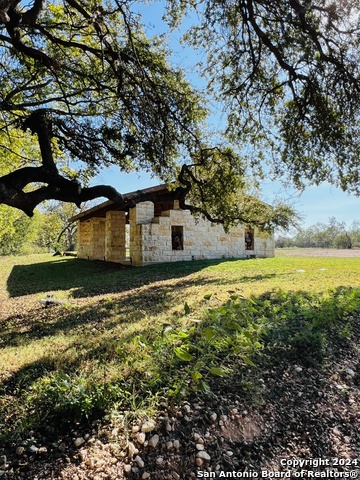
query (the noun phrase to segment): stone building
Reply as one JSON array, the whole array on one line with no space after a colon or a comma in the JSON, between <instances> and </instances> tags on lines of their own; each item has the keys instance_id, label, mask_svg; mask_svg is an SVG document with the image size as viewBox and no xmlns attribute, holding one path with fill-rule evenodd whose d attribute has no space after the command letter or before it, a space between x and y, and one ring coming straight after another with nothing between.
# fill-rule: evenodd
<instances>
[{"instance_id":1,"label":"stone building","mask_svg":"<svg viewBox=\"0 0 360 480\"><path fill-rule=\"evenodd\" d=\"M171 200L171 194L164 185L142 190L141 193L153 194L158 200L141 202L130 209L125 203L140 192L133 192L125 195L124 205L108 201L81 213L69 220L78 222L78 258L93 259L129 264L139 266L152 263L182 261L186 260L257 257L274 257L274 236L261 234L256 229L246 228L241 225L231 228L227 234L221 225L212 223L205 219L193 216L189 210L182 210L177 200Z\"/></svg>"}]
</instances>

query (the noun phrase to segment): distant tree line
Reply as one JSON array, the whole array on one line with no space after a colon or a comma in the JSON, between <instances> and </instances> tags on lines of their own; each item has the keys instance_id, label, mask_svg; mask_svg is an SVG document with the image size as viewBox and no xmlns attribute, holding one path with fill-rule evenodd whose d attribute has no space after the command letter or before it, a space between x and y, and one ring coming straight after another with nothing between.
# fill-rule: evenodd
<instances>
[{"instance_id":1,"label":"distant tree line","mask_svg":"<svg viewBox=\"0 0 360 480\"><path fill-rule=\"evenodd\" d=\"M9 255L25 255L33 253L39 253L72 250L76 249L76 223L69 224L68 219L80 211L75 205L61 202L50 202L40 209L36 209L34 213L34 217L31 219L23 213L18 212L5 205L0 205L0 256Z\"/></svg>"},{"instance_id":2,"label":"distant tree line","mask_svg":"<svg viewBox=\"0 0 360 480\"><path fill-rule=\"evenodd\" d=\"M345 222L337 221L335 217L330 217L328 223L323 223L319 222L307 228L300 228L292 235L281 235L276 238L276 248L282 248L296 247L301 248L328 248L349 249L360 248L360 221L354 221L348 226Z\"/></svg>"}]
</instances>

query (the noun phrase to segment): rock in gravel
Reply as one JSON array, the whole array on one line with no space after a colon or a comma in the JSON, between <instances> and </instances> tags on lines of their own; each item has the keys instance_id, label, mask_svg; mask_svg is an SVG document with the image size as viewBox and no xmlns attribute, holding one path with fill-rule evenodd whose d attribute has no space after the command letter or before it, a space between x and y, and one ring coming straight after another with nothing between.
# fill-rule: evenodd
<instances>
[{"instance_id":1,"label":"rock in gravel","mask_svg":"<svg viewBox=\"0 0 360 480\"><path fill-rule=\"evenodd\" d=\"M144 462L142 458L138 455L137 455L134 460L134 464L135 462L139 468L144 468Z\"/></svg>"},{"instance_id":2,"label":"rock in gravel","mask_svg":"<svg viewBox=\"0 0 360 480\"><path fill-rule=\"evenodd\" d=\"M210 461L211 457L210 456L207 452L203 450L204 451L199 451L196 456L196 457L206 461Z\"/></svg>"},{"instance_id":3,"label":"rock in gravel","mask_svg":"<svg viewBox=\"0 0 360 480\"><path fill-rule=\"evenodd\" d=\"M205 461L201 458L196 458L195 461L196 466L200 467L203 466L204 462Z\"/></svg>"},{"instance_id":4,"label":"rock in gravel","mask_svg":"<svg viewBox=\"0 0 360 480\"><path fill-rule=\"evenodd\" d=\"M132 459L134 455L138 453L138 450L132 442L129 442L128 445L128 455L130 459Z\"/></svg>"},{"instance_id":5,"label":"rock in gravel","mask_svg":"<svg viewBox=\"0 0 360 480\"><path fill-rule=\"evenodd\" d=\"M0 464L1 466L5 465L7 461L7 457L5 455L1 455L0 458Z\"/></svg>"},{"instance_id":6,"label":"rock in gravel","mask_svg":"<svg viewBox=\"0 0 360 480\"><path fill-rule=\"evenodd\" d=\"M39 449L34 445L32 445L28 447L28 452L31 454L35 454L37 453Z\"/></svg>"},{"instance_id":7,"label":"rock in gravel","mask_svg":"<svg viewBox=\"0 0 360 480\"><path fill-rule=\"evenodd\" d=\"M93 469L95 465L95 461L94 458L90 458L86 460L85 463L90 469Z\"/></svg>"},{"instance_id":8,"label":"rock in gravel","mask_svg":"<svg viewBox=\"0 0 360 480\"><path fill-rule=\"evenodd\" d=\"M141 478L143 480L148 480L150 477L150 473L146 472L144 472Z\"/></svg>"},{"instance_id":9,"label":"rock in gravel","mask_svg":"<svg viewBox=\"0 0 360 480\"><path fill-rule=\"evenodd\" d=\"M131 473L132 467L131 465L127 464L125 465L124 466L124 474L127 476Z\"/></svg>"},{"instance_id":10,"label":"rock in gravel","mask_svg":"<svg viewBox=\"0 0 360 480\"><path fill-rule=\"evenodd\" d=\"M83 437L79 437L74 440L74 446L78 448L78 447L82 446L85 442L85 439Z\"/></svg>"},{"instance_id":11,"label":"rock in gravel","mask_svg":"<svg viewBox=\"0 0 360 480\"><path fill-rule=\"evenodd\" d=\"M152 436L149 440L148 445L153 448L156 448L159 442L160 437L158 437L160 436L156 434Z\"/></svg>"},{"instance_id":12,"label":"rock in gravel","mask_svg":"<svg viewBox=\"0 0 360 480\"><path fill-rule=\"evenodd\" d=\"M143 432L138 432L136 436L136 440L137 440L139 444L143 445L145 442L146 438L146 434Z\"/></svg>"},{"instance_id":13,"label":"rock in gravel","mask_svg":"<svg viewBox=\"0 0 360 480\"><path fill-rule=\"evenodd\" d=\"M65 452L67 448L66 444L63 442L59 444L58 448L61 452Z\"/></svg>"},{"instance_id":14,"label":"rock in gravel","mask_svg":"<svg viewBox=\"0 0 360 480\"><path fill-rule=\"evenodd\" d=\"M16 455L18 456L22 456L24 454L25 450L26 449L22 446L18 446L16 449Z\"/></svg>"},{"instance_id":15,"label":"rock in gravel","mask_svg":"<svg viewBox=\"0 0 360 480\"><path fill-rule=\"evenodd\" d=\"M211 413L209 417L211 422L214 423L215 423L217 419L217 415L214 411L213 413Z\"/></svg>"},{"instance_id":16,"label":"rock in gravel","mask_svg":"<svg viewBox=\"0 0 360 480\"><path fill-rule=\"evenodd\" d=\"M205 448L203 444L199 443L196 444L196 449L200 451L204 450Z\"/></svg>"},{"instance_id":17,"label":"rock in gravel","mask_svg":"<svg viewBox=\"0 0 360 480\"><path fill-rule=\"evenodd\" d=\"M154 421L153 420L149 420L149 421L144 422L141 428L142 432L149 432L153 431L156 427L156 425Z\"/></svg>"},{"instance_id":18,"label":"rock in gravel","mask_svg":"<svg viewBox=\"0 0 360 480\"><path fill-rule=\"evenodd\" d=\"M181 446L179 440L174 440L173 445L176 450L178 450L180 447Z\"/></svg>"}]
</instances>

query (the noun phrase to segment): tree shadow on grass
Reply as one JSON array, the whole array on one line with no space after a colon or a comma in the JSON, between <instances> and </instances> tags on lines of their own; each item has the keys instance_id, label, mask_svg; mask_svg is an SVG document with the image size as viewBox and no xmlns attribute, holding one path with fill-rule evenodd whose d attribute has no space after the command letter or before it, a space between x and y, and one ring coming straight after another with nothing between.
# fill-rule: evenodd
<instances>
[{"instance_id":1,"label":"tree shadow on grass","mask_svg":"<svg viewBox=\"0 0 360 480\"><path fill-rule=\"evenodd\" d=\"M126 291L156 282L184 277L200 271L208 267L240 260L201 260L160 264L141 267L128 267L116 263L97 261L92 261L70 258L63 258L59 260L27 265L15 265L12 270L7 281L7 289L10 297L15 297L37 293L61 290L73 290L73 297L79 298L114 292Z\"/></svg>"},{"instance_id":2,"label":"tree shadow on grass","mask_svg":"<svg viewBox=\"0 0 360 480\"><path fill-rule=\"evenodd\" d=\"M145 316L157 315L167 311L175 305L179 305L182 314L181 307L187 300L187 289L201 285L202 287L216 285L220 282L219 278L193 278L184 276L184 271L194 270L192 262L187 265L183 265L182 276L173 279L173 269L167 270L149 268L150 274L143 278L136 277L140 287L135 288L133 282L131 287L128 282L122 286L123 290L119 287L114 289L114 285L103 286L104 282L100 279L101 286L97 287L97 294L117 293L114 297L95 299L89 298L88 304L84 306L68 303L64 305L56 305L44 308L39 302L39 307L18 314L14 314L6 318L0 339L0 347L20 346L30 342L51 337L60 333L74 335L82 335L91 329L98 331L114 328L116 325L136 322ZM273 276L271 274L252 277L239 277L238 284L250 281L262 280ZM227 280L221 279L222 286L228 285L234 285L234 279ZM157 279L172 280L166 283L154 281L154 275ZM124 278L120 271L120 278ZM133 281L134 276L129 275ZM138 269L134 272L137 276ZM104 275L108 275L107 269Z\"/></svg>"},{"instance_id":3,"label":"tree shadow on grass","mask_svg":"<svg viewBox=\"0 0 360 480\"><path fill-rule=\"evenodd\" d=\"M134 292L130 295L125 294L114 299L108 298L97 300L91 300L84 306L73 305L57 306L57 305L46 308L40 306L24 314L19 315L15 314L6 318L0 340L0 347L13 347L25 345L31 342L52 337L60 333L66 335L76 335L80 337L92 331L97 334L123 324L131 325L142 319L146 315L152 312L160 312L168 310L179 299L169 295L169 287L150 286L140 291Z\"/></svg>"}]
</instances>

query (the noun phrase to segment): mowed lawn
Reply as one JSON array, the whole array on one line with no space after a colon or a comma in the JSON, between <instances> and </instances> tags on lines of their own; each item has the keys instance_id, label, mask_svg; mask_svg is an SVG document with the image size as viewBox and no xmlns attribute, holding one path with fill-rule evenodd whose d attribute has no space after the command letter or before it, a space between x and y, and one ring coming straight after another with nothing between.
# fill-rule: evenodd
<instances>
[{"instance_id":1,"label":"mowed lawn","mask_svg":"<svg viewBox=\"0 0 360 480\"><path fill-rule=\"evenodd\" d=\"M180 366L197 362L191 373L194 382L206 377L204 362L213 364L212 372L221 376L226 372L226 356L222 348L233 348L227 331L221 338L226 347L212 344L217 329L209 322L219 317L208 311L228 312L220 309L229 302L269 300L252 309L252 303L244 303L251 321L246 323L248 344L241 338L245 362L251 365L250 354L262 345L261 335L265 327L257 325L257 315L264 319L268 315L272 292L282 292L276 298L276 304L296 304L303 317L309 316L308 297L314 294L325 302L334 297L333 306L337 303L334 292L356 290L359 300L360 274L360 258L310 257L293 256L287 251L278 251L276 258L266 259L199 261L147 266L139 268L128 268L117 265L48 255L37 255L22 257L4 257L0 259L0 321L1 325L0 356L0 427L19 428L25 420L30 424L29 415L32 405L39 418L53 408L66 409L73 398L74 414L92 415L92 409L107 410L110 405L140 407L133 399L137 398L143 408L155 408L158 392L175 394L173 385L167 389L166 381L176 382L180 379L173 377L174 356L168 352L175 351ZM212 349L196 350L194 335L208 343ZM48 298L62 303L46 309L40 300ZM204 335L195 330L207 315L208 326ZM231 315L242 310L236 305ZM202 354L206 361L199 363ZM221 361L221 368L215 366Z\"/></svg>"}]
</instances>

